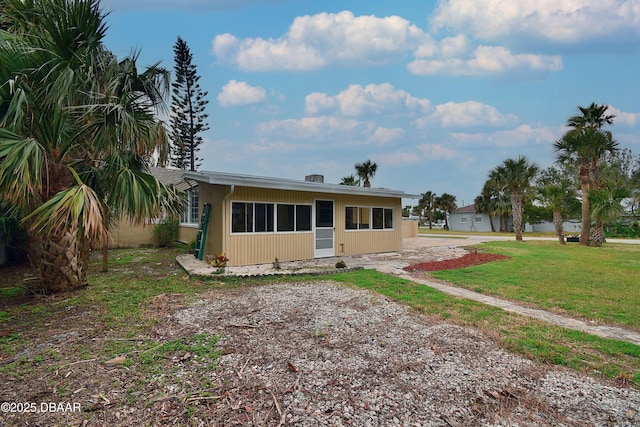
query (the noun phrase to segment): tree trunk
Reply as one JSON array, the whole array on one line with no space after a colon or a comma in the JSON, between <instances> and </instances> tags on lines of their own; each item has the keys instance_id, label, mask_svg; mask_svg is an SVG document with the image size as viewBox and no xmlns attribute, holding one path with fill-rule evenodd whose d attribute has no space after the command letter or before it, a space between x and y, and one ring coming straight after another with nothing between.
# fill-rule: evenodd
<instances>
[{"instance_id":1,"label":"tree trunk","mask_svg":"<svg viewBox=\"0 0 640 427\"><path fill-rule=\"evenodd\" d=\"M490 212L488 215L489 217L491 232L495 232L495 229L494 224L492 220L492 216Z\"/></svg>"},{"instance_id":2,"label":"tree trunk","mask_svg":"<svg viewBox=\"0 0 640 427\"><path fill-rule=\"evenodd\" d=\"M39 277L43 292L48 294L65 292L79 288L86 285L86 280L89 250L89 243L77 232L66 231L58 235L53 235L45 237L39 236L32 242L30 258L33 266Z\"/></svg>"},{"instance_id":3,"label":"tree trunk","mask_svg":"<svg viewBox=\"0 0 640 427\"><path fill-rule=\"evenodd\" d=\"M560 209L554 209L553 214L554 227L560 244L564 246L565 242L563 227L563 220L562 215Z\"/></svg>"},{"instance_id":4,"label":"tree trunk","mask_svg":"<svg viewBox=\"0 0 640 427\"><path fill-rule=\"evenodd\" d=\"M589 166L581 164L579 170L580 178L581 182L582 202L581 210L582 220L580 240L580 245L584 246L588 245L590 233L590 214L589 191L590 187L589 172Z\"/></svg>"},{"instance_id":5,"label":"tree trunk","mask_svg":"<svg viewBox=\"0 0 640 427\"><path fill-rule=\"evenodd\" d=\"M512 212L514 229L516 236L517 241L523 241L522 232L522 197L516 193L511 193Z\"/></svg>"},{"instance_id":6,"label":"tree trunk","mask_svg":"<svg viewBox=\"0 0 640 427\"><path fill-rule=\"evenodd\" d=\"M601 221L597 221L594 225L592 239L590 243L593 246L598 247L602 247L605 241L605 237L603 224Z\"/></svg>"}]
</instances>

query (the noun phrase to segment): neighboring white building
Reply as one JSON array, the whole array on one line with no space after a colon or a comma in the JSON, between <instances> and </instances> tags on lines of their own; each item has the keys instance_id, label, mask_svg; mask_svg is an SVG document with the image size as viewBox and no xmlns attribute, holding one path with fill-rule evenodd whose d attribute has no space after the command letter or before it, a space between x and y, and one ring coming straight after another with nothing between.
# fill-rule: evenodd
<instances>
[{"instance_id":1,"label":"neighboring white building","mask_svg":"<svg viewBox=\"0 0 640 427\"><path fill-rule=\"evenodd\" d=\"M474 204L458 208L452 211L448 215L448 223L450 231L461 231L484 232L492 232L490 219L488 214L484 213L476 213L475 206ZM496 232L499 230L500 218L496 216L491 217ZM510 220L510 229L512 224L511 219Z\"/></svg>"},{"instance_id":2,"label":"neighboring white building","mask_svg":"<svg viewBox=\"0 0 640 427\"><path fill-rule=\"evenodd\" d=\"M462 231L491 232L492 230L488 213L476 213L474 204L458 208L448 214L449 229L452 231ZM555 232L555 228L552 221L535 224L525 224L525 232ZM581 233L581 223L577 220L568 220L563 222L563 229L565 234ZM492 215L491 219L495 231L499 231L500 225L500 218ZM509 216L508 230L513 230L513 225L512 216Z\"/></svg>"}]
</instances>

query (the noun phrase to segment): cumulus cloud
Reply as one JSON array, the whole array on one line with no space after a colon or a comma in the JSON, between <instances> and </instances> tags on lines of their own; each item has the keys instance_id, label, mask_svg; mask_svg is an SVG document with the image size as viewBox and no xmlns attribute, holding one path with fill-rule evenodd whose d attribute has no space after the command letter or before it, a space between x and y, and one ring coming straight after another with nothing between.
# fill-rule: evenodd
<instances>
[{"instance_id":1,"label":"cumulus cloud","mask_svg":"<svg viewBox=\"0 0 640 427\"><path fill-rule=\"evenodd\" d=\"M345 64L383 64L401 60L407 52L419 46L428 35L405 19L398 16L390 16L381 18L374 16L355 16L349 10L338 13L322 13L314 15L307 15L295 18L287 33L279 38L248 38L240 40L230 34L217 35L213 41L213 51L219 60L237 64L240 69L247 71L293 70L315 70L334 63Z\"/></svg>"},{"instance_id":2,"label":"cumulus cloud","mask_svg":"<svg viewBox=\"0 0 640 427\"><path fill-rule=\"evenodd\" d=\"M495 107L475 101L468 101L460 103L450 102L436 106L434 113L429 116L428 121L438 123L444 127L494 126L502 126L515 124L519 118L514 114L501 114Z\"/></svg>"},{"instance_id":3,"label":"cumulus cloud","mask_svg":"<svg viewBox=\"0 0 640 427\"><path fill-rule=\"evenodd\" d=\"M504 47L498 46L478 46L470 55L452 56L442 56L426 59L417 59L408 64L407 68L412 74L421 75L436 75L440 74L477 76L488 75L500 75L515 71L541 73L560 70L564 67L560 56L554 56L531 54L516 54Z\"/></svg>"},{"instance_id":4,"label":"cumulus cloud","mask_svg":"<svg viewBox=\"0 0 640 427\"><path fill-rule=\"evenodd\" d=\"M235 80L231 80L223 87L217 98L220 105L224 107L231 106L239 106L259 103L265 100L266 94L266 90L259 86L251 86L244 82L239 82Z\"/></svg>"},{"instance_id":5,"label":"cumulus cloud","mask_svg":"<svg viewBox=\"0 0 640 427\"><path fill-rule=\"evenodd\" d=\"M329 111L336 111L343 115L353 117L368 115L403 113L414 111L425 113L430 110L430 100L417 98L405 91L397 89L387 82L382 84L371 84L364 86L353 84L335 96L331 96L318 92L310 94L305 98L306 110L307 114L316 114Z\"/></svg>"},{"instance_id":6,"label":"cumulus cloud","mask_svg":"<svg viewBox=\"0 0 640 427\"><path fill-rule=\"evenodd\" d=\"M460 103L450 102L437 105L432 113L419 118L413 121L414 126L419 129L424 129L436 124L445 128L456 127L467 127L488 126L495 127L510 126L516 124L519 120L517 116L513 113L503 114L498 111L495 107L475 101L468 101Z\"/></svg>"},{"instance_id":7,"label":"cumulus cloud","mask_svg":"<svg viewBox=\"0 0 640 427\"><path fill-rule=\"evenodd\" d=\"M615 116L614 120L614 124L620 124L633 127L640 123L640 113L636 113L624 112L614 107L610 106L607 111L607 114L611 114Z\"/></svg>"},{"instance_id":8,"label":"cumulus cloud","mask_svg":"<svg viewBox=\"0 0 640 427\"><path fill-rule=\"evenodd\" d=\"M388 145L393 142L401 140L406 134L405 130L400 128L386 128L380 127L376 129L371 137L371 141L376 144L382 146Z\"/></svg>"},{"instance_id":9,"label":"cumulus cloud","mask_svg":"<svg viewBox=\"0 0 640 427\"><path fill-rule=\"evenodd\" d=\"M441 0L431 20L432 28L435 32L441 29L468 34L479 40L499 40L523 38L533 38L561 44L573 44L595 39L624 36L637 40L640 36L640 5L637 0L574 0L568 1L546 0Z\"/></svg>"}]
</instances>

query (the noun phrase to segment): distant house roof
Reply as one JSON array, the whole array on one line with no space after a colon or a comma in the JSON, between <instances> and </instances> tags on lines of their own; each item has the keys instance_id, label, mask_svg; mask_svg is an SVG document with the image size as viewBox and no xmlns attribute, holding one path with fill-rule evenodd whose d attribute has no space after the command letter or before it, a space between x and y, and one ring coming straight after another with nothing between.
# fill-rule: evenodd
<instances>
[{"instance_id":1,"label":"distant house roof","mask_svg":"<svg viewBox=\"0 0 640 427\"><path fill-rule=\"evenodd\" d=\"M192 180L209 184L228 185L233 185L247 187L284 190L332 193L339 194L364 195L386 197L413 198L419 198L420 195L408 194L403 191L383 188L371 188L297 180L237 174L203 171L201 172L184 172L183 178L187 180Z\"/></svg>"},{"instance_id":2,"label":"distant house roof","mask_svg":"<svg viewBox=\"0 0 640 427\"><path fill-rule=\"evenodd\" d=\"M183 180L183 175L185 171L181 169L171 169L159 167L151 167L149 172L153 176L159 180L163 184L168 184L175 185L181 183Z\"/></svg>"},{"instance_id":3,"label":"distant house roof","mask_svg":"<svg viewBox=\"0 0 640 427\"><path fill-rule=\"evenodd\" d=\"M456 209L450 212L451 213L476 213L475 204L471 204L471 205L464 206Z\"/></svg>"}]
</instances>

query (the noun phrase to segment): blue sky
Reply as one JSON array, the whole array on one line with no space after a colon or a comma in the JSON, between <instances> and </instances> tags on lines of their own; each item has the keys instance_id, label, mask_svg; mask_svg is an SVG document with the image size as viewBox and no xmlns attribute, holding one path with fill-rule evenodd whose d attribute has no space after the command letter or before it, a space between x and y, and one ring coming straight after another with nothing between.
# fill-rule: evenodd
<instances>
[{"instance_id":1,"label":"blue sky","mask_svg":"<svg viewBox=\"0 0 640 427\"><path fill-rule=\"evenodd\" d=\"M203 158L202 170L302 179L308 174L323 174L326 182L336 183L354 172L353 164L370 159L379 166L371 185L417 193L431 191L456 195L458 206L472 203L486 180L488 171L508 158L525 155L544 169L554 162L553 144L566 130L567 119L592 102L609 105L609 112L617 116L611 129L620 146L640 155L640 0L444 0L438 1L222 0L103 0L102 8L109 13L106 46L121 57L139 49L139 65L160 64L173 71L173 47L179 35L189 45L207 97L210 130L205 133L199 156Z\"/></svg>"}]
</instances>

